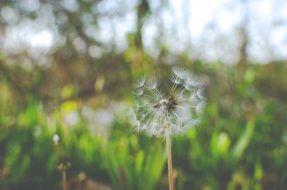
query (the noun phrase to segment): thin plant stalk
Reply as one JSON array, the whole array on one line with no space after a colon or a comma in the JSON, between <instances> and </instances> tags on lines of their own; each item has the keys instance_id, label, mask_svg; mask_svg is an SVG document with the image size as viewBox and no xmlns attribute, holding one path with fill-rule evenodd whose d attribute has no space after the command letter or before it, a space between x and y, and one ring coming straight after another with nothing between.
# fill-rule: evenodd
<instances>
[{"instance_id":1,"label":"thin plant stalk","mask_svg":"<svg viewBox=\"0 0 287 190\"><path fill-rule=\"evenodd\" d=\"M174 185L173 172L172 159L171 144L171 140L169 135L166 135L166 149L167 153L168 165L168 170L169 186L169 190L174 190Z\"/></svg>"},{"instance_id":2,"label":"thin plant stalk","mask_svg":"<svg viewBox=\"0 0 287 190\"><path fill-rule=\"evenodd\" d=\"M67 190L67 186L66 177L66 172L64 169L62 172L62 180L63 190Z\"/></svg>"}]
</instances>

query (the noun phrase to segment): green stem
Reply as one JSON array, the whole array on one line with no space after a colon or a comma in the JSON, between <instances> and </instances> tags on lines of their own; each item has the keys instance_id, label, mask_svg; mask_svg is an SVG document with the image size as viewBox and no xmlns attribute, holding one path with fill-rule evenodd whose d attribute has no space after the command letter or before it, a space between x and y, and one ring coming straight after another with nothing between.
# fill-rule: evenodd
<instances>
[{"instance_id":1,"label":"green stem","mask_svg":"<svg viewBox=\"0 0 287 190\"><path fill-rule=\"evenodd\" d=\"M168 170L169 186L169 190L174 190L174 185L173 172L172 159L171 144L171 140L169 135L166 135L166 149L167 153L168 165Z\"/></svg>"},{"instance_id":2,"label":"green stem","mask_svg":"<svg viewBox=\"0 0 287 190\"><path fill-rule=\"evenodd\" d=\"M66 177L66 172L64 169L62 172L62 181L63 185L62 183L63 187L63 190L67 190L67 186Z\"/></svg>"}]
</instances>

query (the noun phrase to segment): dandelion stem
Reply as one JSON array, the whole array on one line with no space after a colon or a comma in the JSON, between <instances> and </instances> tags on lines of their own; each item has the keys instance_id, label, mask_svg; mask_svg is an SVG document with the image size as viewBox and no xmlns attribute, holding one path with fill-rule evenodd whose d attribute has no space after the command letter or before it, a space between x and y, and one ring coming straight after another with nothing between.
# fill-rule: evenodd
<instances>
[{"instance_id":1,"label":"dandelion stem","mask_svg":"<svg viewBox=\"0 0 287 190\"><path fill-rule=\"evenodd\" d=\"M64 169L62 172L62 180L63 190L67 190L66 176L66 172Z\"/></svg>"},{"instance_id":2,"label":"dandelion stem","mask_svg":"<svg viewBox=\"0 0 287 190\"><path fill-rule=\"evenodd\" d=\"M174 186L173 173L172 158L171 145L171 140L169 135L166 135L166 147L168 162L168 170L169 186L169 190L174 190Z\"/></svg>"}]
</instances>

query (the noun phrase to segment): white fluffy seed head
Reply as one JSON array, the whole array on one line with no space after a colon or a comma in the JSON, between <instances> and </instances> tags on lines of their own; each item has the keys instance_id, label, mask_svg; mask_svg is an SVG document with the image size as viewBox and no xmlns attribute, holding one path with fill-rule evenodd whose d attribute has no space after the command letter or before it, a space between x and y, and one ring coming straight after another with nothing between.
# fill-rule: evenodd
<instances>
[{"instance_id":1,"label":"white fluffy seed head","mask_svg":"<svg viewBox=\"0 0 287 190\"><path fill-rule=\"evenodd\" d=\"M138 82L136 86L138 87L136 88L140 88L144 86L145 82L145 78L141 78Z\"/></svg>"},{"instance_id":2,"label":"white fluffy seed head","mask_svg":"<svg viewBox=\"0 0 287 190\"><path fill-rule=\"evenodd\" d=\"M53 140L52 138L54 144L57 145L59 144L60 138L58 134L54 134L53 136Z\"/></svg>"},{"instance_id":3,"label":"white fluffy seed head","mask_svg":"<svg viewBox=\"0 0 287 190\"><path fill-rule=\"evenodd\" d=\"M137 105L131 113L131 118L133 125L138 132L142 131L147 133L148 135L161 137L185 132L188 129L193 126L198 124L200 115L202 112L205 105L205 99L199 81L190 73L184 70L174 69L174 75L171 81L171 86L168 93L161 93L165 91L159 87L158 82L148 82L144 80L145 82L140 81L136 91L141 93L136 93L137 99Z\"/></svg>"}]
</instances>

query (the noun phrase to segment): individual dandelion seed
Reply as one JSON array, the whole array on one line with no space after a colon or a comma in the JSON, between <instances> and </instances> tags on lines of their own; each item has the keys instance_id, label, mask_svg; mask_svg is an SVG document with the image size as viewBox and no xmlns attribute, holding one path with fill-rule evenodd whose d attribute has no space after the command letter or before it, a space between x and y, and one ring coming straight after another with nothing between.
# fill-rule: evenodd
<instances>
[{"instance_id":1,"label":"individual dandelion seed","mask_svg":"<svg viewBox=\"0 0 287 190\"><path fill-rule=\"evenodd\" d=\"M132 117L133 124L139 132L143 131L152 136L165 137L166 141L166 148L168 167L169 190L174 190L174 180L172 162L171 141L170 136L176 134L185 132L189 128L195 125L199 122L199 117L205 105L205 99L203 95L203 91L200 87L200 82L193 77L193 75L187 71L176 69L172 78L169 91L159 88L159 83L155 81L149 82L143 79L140 80L137 85L136 94L138 103L134 111L132 111Z\"/></svg>"},{"instance_id":2,"label":"individual dandelion seed","mask_svg":"<svg viewBox=\"0 0 287 190\"><path fill-rule=\"evenodd\" d=\"M159 82L154 81L140 80L136 87L137 105L132 113L133 124L138 131L142 131L152 136L162 137L182 133L199 122L199 117L205 105L205 100L200 83L192 74L186 71L175 70L171 81L170 82L170 88L168 92L160 88Z\"/></svg>"},{"instance_id":3,"label":"individual dandelion seed","mask_svg":"<svg viewBox=\"0 0 287 190\"><path fill-rule=\"evenodd\" d=\"M57 145L59 144L60 138L58 134L54 134L52 139L54 144Z\"/></svg>"}]
</instances>

